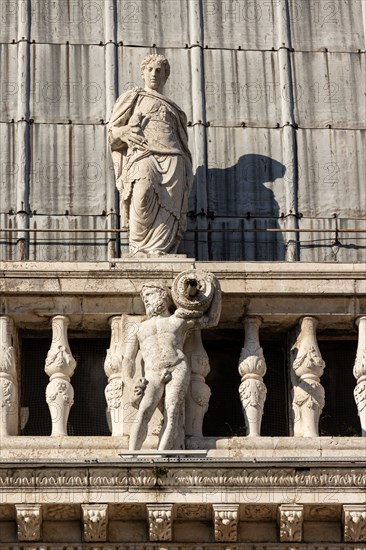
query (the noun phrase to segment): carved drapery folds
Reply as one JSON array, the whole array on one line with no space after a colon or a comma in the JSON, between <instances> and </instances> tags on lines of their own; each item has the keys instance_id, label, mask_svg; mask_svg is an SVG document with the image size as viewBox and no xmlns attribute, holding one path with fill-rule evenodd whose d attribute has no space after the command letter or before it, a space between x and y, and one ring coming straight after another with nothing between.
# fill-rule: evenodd
<instances>
[{"instance_id":1,"label":"carved drapery folds","mask_svg":"<svg viewBox=\"0 0 366 550\"><path fill-rule=\"evenodd\" d=\"M102 542L107 541L108 511L108 504L97 504L93 505L89 504L87 505L82 505L83 518L84 540L86 542Z\"/></svg>"},{"instance_id":2,"label":"carved drapery folds","mask_svg":"<svg viewBox=\"0 0 366 550\"><path fill-rule=\"evenodd\" d=\"M46 389L46 400L50 410L52 425L52 436L62 436L67 435L67 421L74 397L74 391L70 382L70 379L73 374L76 367L76 362L71 353L67 337L67 328L69 321L67 317L59 315L52 318L52 329L53 333L51 346L46 359L45 368L46 374L50 377L50 381Z\"/></svg>"},{"instance_id":3,"label":"carved drapery folds","mask_svg":"<svg viewBox=\"0 0 366 550\"><path fill-rule=\"evenodd\" d=\"M172 511L173 505L169 504L168 505L160 504L148 504L147 508L149 531L149 541L162 541L167 542L172 541Z\"/></svg>"},{"instance_id":4,"label":"carved drapery folds","mask_svg":"<svg viewBox=\"0 0 366 550\"><path fill-rule=\"evenodd\" d=\"M245 342L241 352L239 363L239 373L241 377L241 383L239 388L239 392L244 414L247 431L247 436L259 436L267 390L262 378L266 372L266 366L262 348L259 341L259 329L261 322L260 318L256 317L247 317L244 322L245 332Z\"/></svg>"},{"instance_id":5,"label":"carved drapery folds","mask_svg":"<svg viewBox=\"0 0 366 550\"><path fill-rule=\"evenodd\" d=\"M292 504L290 505L280 505L278 513L278 520L280 532L280 542L302 542L303 518L303 505L298 505Z\"/></svg>"},{"instance_id":6,"label":"carved drapery folds","mask_svg":"<svg viewBox=\"0 0 366 550\"><path fill-rule=\"evenodd\" d=\"M204 417L207 411L211 394L211 390L205 382L205 378L210 371L209 358L203 346L200 328L192 332L185 345L184 350L191 369L190 383L186 397L185 420L185 432L186 436L203 437L202 429Z\"/></svg>"},{"instance_id":7,"label":"carved drapery folds","mask_svg":"<svg viewBox=\"0 0 366 550\"><path fill-rule=\"evenodd\" d=\"M366 542L366 505L344 505L343 508L344 537L344 542Z\"/></svg>"},{"instance_id":8,"label":"carved drapery folds","mask_svg":"<svg viewBox=\"0 0 366 550\"><path fill-rule=\"evenodd\" d=\"M319 418L325 403L325 394L324 389L320 382L325 366L317 343L316 334L317 319L312 317L305 317L300 321L301 330L293 349L296 355L292 365L291 376L293 387L293 410L294 436L314 437L319 435Z\"/></svg>"},{"instance_id":9,"label":"carved drapery folds","mask_svg":"<svg viewBox=\"0 0 366 550\"><path fill-rule=\"evenodd\" d=\"M18 414L17 376L16 367L16 359L14 347L12 345L12 338L13 324L12 319L6 316L0 316L0 438L4 436L17 434Z\"/></svg>"},{"instance_id":10,"label":"carved drapery folds","mask_svg":"<svg viewBox=\"0 0 366 550\"><path fill-rule=\"evenodd\" d=\"M16 513L18 536L18 541L36 541L41 540L42 509L41 505L16 505Z\"/></svg>"},{"instance_id":11,"label":"carved drapery folds","mask_svg":"<svg viewBox=\"0 0 366 550\"><path fill-rule=\"evenodd\" d=\"M239 505L217 505L213 504L213 517L215 540L217 542L236 542L238 534L238 515Z\"/></svg>"},{"instance_id":12,"label":"carved drapery folds","mask_svg":"<svg viewBox=\"0 0 366 550\"><path fill-rule=\"evenodd\" d=\"M357 319L356 323L358 324L359 335L356 359L354 364L353 373L357 381L357 384L354 390L354 396L357 407L361 425L362 432L362 436L366 437L366 316Z\"/></svg>"},{"instance_id":13,"label":"carved drapery folds","mask_svg":"<svg viewBox=\"0 0 366 550\"><path fill-rule=\"evenodd\" d=\"M122 329L120 316L115 316L109 320L111 327L111 337L110 348L108 349L104 365L104 370L108 378L108 383L105 389L105 395L108 407L108 411L110 415L112 436L123 435L123 403L122 399L123 395L122 366Z\"/></svg>"}]
</instances>

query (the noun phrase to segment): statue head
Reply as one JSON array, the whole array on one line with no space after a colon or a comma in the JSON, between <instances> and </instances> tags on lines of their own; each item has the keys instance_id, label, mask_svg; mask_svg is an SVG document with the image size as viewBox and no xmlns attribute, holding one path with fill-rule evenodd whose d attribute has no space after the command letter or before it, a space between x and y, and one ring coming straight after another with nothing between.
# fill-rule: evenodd
<instances>
[{"instance_id":1,"label":"statue head","mask_svg":"<svg viewBox=\"0 0 366 550\"><path fill-rule=\"evenodd\" d=\"M144 284L143 283L140 293L140 295L144 303L147 316L149 317L156 316L165 312L168 311L168 308L170 300L169 292L167 288L159 283L149 282Z\"/></svg>"},{"instance_id":2,"label":"statue head","mask_svg":"<svg viewBox=\"0 0 366 550\"><path fill-rule=\"evenodd\" d=\"M141 64L141 76L145 83L145 87L152 90L156 91L161 92L170 74L170 65L167 59L162 55L157 54L153 54L145 57Z\"/></svg>"}]
</instances>

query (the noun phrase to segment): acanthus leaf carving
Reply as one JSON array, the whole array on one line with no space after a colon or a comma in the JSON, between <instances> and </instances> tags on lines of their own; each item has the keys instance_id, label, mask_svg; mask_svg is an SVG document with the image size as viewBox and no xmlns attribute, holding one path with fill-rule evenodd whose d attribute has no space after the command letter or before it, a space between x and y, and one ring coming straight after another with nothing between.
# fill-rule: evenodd
<instances>
[{"instance_id":1,"label":"acanthus leaf carving","mask_svg":"<svg viewBox=\"0 0 366 550\"><path fill-rule=\"evenodd\" d=\"M148 516L149 530L149 541L163 541L167 542L172 541L172 505L147 505Z\"/></svg>"},{"instance_id":2,"label":"acanthus leaf carving","mask_svg":"<svg viewBox=\"0 0 366 550\"><path fill-rule=\"evenodd\" d=\"M366 542L366 505L344 505L343 508L344 534L344 538L345 542Z\"/></svg>"},{"instance_id":3,"label":"acanthus leaf carving","mask_svg":"<svg viewBox=\"0 0 366 550\"><path fill-rule=\"evenodd\" d=\"M82 505L83 516L84 538L85 542L102 542L107 540L108 511L108 504L97 504L93 505L89 504L87 505Z\"/></svg>"},{"instance_id":4,"label":"acanthus leaf carving","mask_svg":"<svg viewBox=\"0 0 366 550\"><path fill-rule=\"evenodd\" d=\"M281 505L279 508L279 515L280 537L281 542L302 542L303 515L303 505Z\"/></svg>"},{"instance_id":5,"label":"acanthus leaf carving","mask_svg":"<svg viewBox=\"0 0 366 550\"><path fill-rule=\"evenodd\" d=\"M41 539L42 505L16 505L16 512L18 532L18 540L23 541L35 541Z\"/></svg>"},{"instance_id":6,"label":"acanthus leaf carving","mask_svg":"<svg viewBox=\"0 0 366 550\"><path fill-rule=\"evenodd\" d=\"M238 533L237 534L238 524L238 513L239 505L213 505L214 522L215 542L236 542Z\"/></svg>"},{"instance_id":7,"label":"acanthus leaf carving","mask_svg":"<svg viewBox=\"0 0 366 550\"><path fill-rule=\"evenodd\" d=\"M366 316L357 319L356 323L359 329L359 333L357 351L353 372L354 375L357 381L357 384L354 390L354 397L358 411L363 436L366 437Z\"/></svg>"},{"instance_id":8,"label":"acanthus leaf carving","mask_svg":"<svg viewBox=\"0 0 366 550\"><path fill-rule=\"evenodd\" d=\"M17 434L18 426L18 405L17 386L16 355L15 350L12 344L12 340L13 322L11 318L7 316L0 316L0 437Z\"/></svg>"}]
</instances>

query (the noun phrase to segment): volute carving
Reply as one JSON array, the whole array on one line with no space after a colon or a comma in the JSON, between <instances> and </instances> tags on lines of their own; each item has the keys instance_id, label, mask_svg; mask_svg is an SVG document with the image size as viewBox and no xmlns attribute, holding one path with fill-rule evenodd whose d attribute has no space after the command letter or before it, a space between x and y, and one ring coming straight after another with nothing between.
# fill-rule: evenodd
<instances>
[{"instance_id":1,"label":"volute carving","mask_svg":"<svg viewBox=\"0 0 366 550\"><path fill-rule=\"evenodd\" d=\"M259 329L261 322L260 318L256 317L247 317L244 322L245 332L245 342L241 352L239 363L239 373L241 377L241 383L239 388L239 392L242 404L248 436L259 436L267 390L262 378L266 372L266 365L262 349L259 340Z\"/></svg>"},{"instance_id":2,"label":"volute carving","mask_svg":"<svg viewBox=\"0 0 366 550\"><path fill-rule=\"evenodd\" d=\"M73 374L76 367L76 362L71 353L67 338L67 328L69 321L67 317L59 315L52 318L52 329L53 333L51 346L46 359L45 368L46 374L50 377L50 381L46 389L46 400L50 410L52 425L52 436L62 436L67 435L67 422L69 414L74 398L74 391L70 382L70 379Z\"/></svg>"},{"instance_id":3,"label":"volute carving","mask_svg":"<svg viewBox=\"0 0 366 550\"><path fill-rule=\"evenodd\" d=\"M301 330L298 338L293 348L296 354L295 360L293 362L291 373L291 378L293 386L293 410L294 436L314 437L319 435L319 421L320 415L325 403L325 398L324 389L320 382L325 366L317 343L316 334L317 319L310 317L305 317L300 321Z\"/></svg>"}]
</instances>

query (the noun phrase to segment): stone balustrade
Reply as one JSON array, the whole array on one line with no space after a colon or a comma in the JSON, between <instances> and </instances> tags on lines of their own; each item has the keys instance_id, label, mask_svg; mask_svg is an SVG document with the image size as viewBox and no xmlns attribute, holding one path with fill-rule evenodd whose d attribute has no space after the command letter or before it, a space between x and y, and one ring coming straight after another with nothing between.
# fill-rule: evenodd
<instances>
[{"instance_id":1,"label":"stone balustrade","mask_svg":"<svg viewBox=\"0 0 366 550\"><path fill-rule=\"evenodd\" d=\"M295 342L289 350L292 409L289 433L297 437L319 437L319 420L327 397L321 382L325 366L317 341L317 317L307 316L300 319L294 328L297 332ZM238 388L239 394L230 398L241 400L247 436L260 436L261 423L267 392L271 393L271 387L266 388L266 359L260 343L261 317L248 315L244 320L245 341L239 359L239 371L241 382ZM76 365L67 336L68 316L56 315L51 320L53 338L44 369L50 378L45 397L50 411L52 427L51 436L66 436L68 416L74 399L74 392L71 381ZM129 330L141 323L142 316L119 315L110 318L111 334L110 346L106 353L104 368L108 381L105 392L111 436L129 436L129 428L125 418L127 410L129 419L133 423L133 409L128 391L124 391L124 378L122 361ZM11 316L2 315L0 319L0 387L2 400L0 431L1 437L16 435L18 431L19 406L18 387L20 377L19 352L17 344L17 332ZM201 438L204 415L208 408L211 391L204 380L210 370L209 359L202 343L201 330L196 330L188 341L186 353L191 365L191 382L187 392L185 413L186 417L186 437ZM354 397L358 412L362 436L366 436L366 316L361 316L355 320L358 330L358 344L353 371L355 378ZM158 435L162 420L158 410L156 417L149 429L149 434ZM332 365L328 365L326 369L332 369Z\"/></svg>"}]
</instances>

